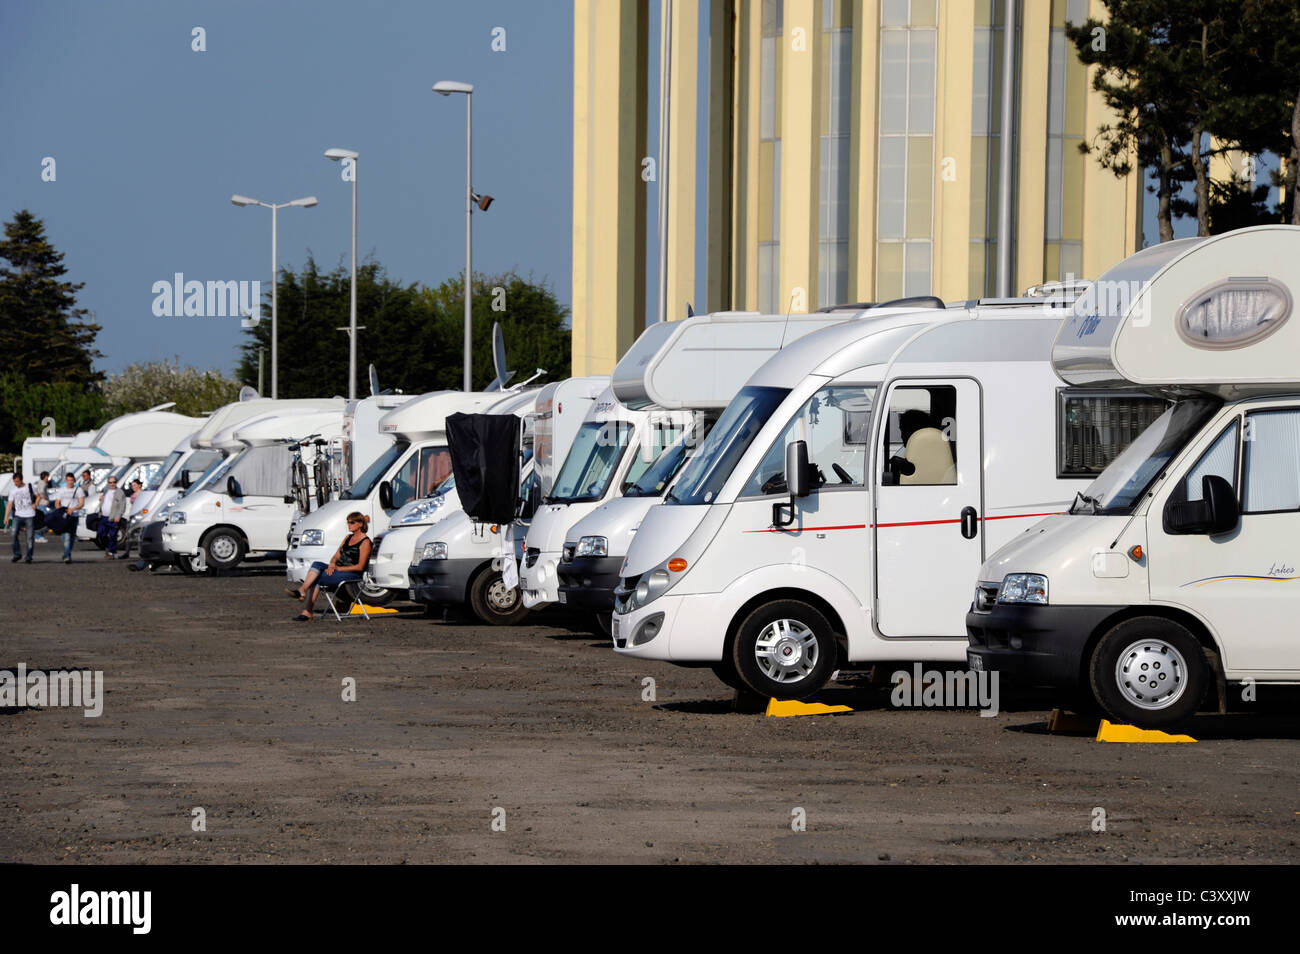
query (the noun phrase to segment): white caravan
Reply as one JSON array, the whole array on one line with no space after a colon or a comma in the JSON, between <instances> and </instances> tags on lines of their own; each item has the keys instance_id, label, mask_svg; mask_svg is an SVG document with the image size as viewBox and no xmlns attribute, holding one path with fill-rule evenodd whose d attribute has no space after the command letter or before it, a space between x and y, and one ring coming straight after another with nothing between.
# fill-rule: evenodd
<instances>
[{"instance_id":1,"label":"white caravan","mask_svg":"<svg viewBox=\"0 0 1300 954\"><path fill-rule=\"evenodd\" d=\"M462 512L453 477L448 475L437 488L432 496L412 500L391 515L388 529L381 535L375 537L375 548L368 571L374 586L404 593L412 589L407 570L418 558L412 559L418 540L431 525L440 524L454 513ZM524 419L533 415L539 391L535 388L519 393L509 393L483 412L493 414L514 414ZM531 444L531 434L525 442Z\"/></svg>"},{"instance_id":2,"label":"white caravan","mask_svg":"<svg viewBox=\"0 0 1300 954\"><path fill-rule=\"evenodd\" d=\"M275 557L281 555L290 524L298 509L291 491L292 454L288 443L316 434L337 440L341 433L344 400L338 398L319 401L324 407L287 412L283 410L230 427L213 440L218 446L232 441L244 446L229 456L203 483L177 501L162 530L163 546L183 571L229 570L248 557Z\"/></svg>"},{"instance_id":3,"label":"white caravan","mask_svg":"<svg viewBox=\"0 0 1300 954\"><path fill-rule=\"evenodd\" d=\"M621 403L633 409L657 408L694 414L690 431L672 443L640 474L623 482L618 493L568 528L557 569L559 602L572 608L594 612L603 633L608 634L614 592L632 536L651 506L658 503L672 479L708 433L713 423L755 370L780 349L807 334L866 314L861 305L796 315L766 315L750 312L720 312L693 316L678 321L655 324L646 329L615 368L612 389Z\"/></svg>"},{"instance_id":4,"label":"white caravan","mask_svg":"<svg viewBox=\"0 0 1300 954\"><path fill-rule=\"evenodd\" d=\"M379 422L380 432L392 439L387 449L370 463L341 497L294 521L288 535L285 572L290 583L301 584L314 562L328 563L347 533L346 515L356 510L370 518L369 533L372 538L386 531L391 515L412 500L431 496L451 471L445 431L445 417L456 412L477 412L502 400L502 392L437 391L414 397L384 415ZM364 600L371 605L382 605L398 594L365 580L361 588Z\"/></svg>"},{"instance_id":5,"label":"white caravan","mask_svg":"<svg viewBox=\"0 0 1300 954\"><path fill-rule=\"evenodd\" d=\"M22 473L26 483L38 479L42 471L51 471L58 465L62 451L73 444L74 437L29 437L23 441L21 460Z\"/></svg>"},{"instance_id":6,"label":"white caravan","mask_svg":"<svg viewBox=\"0 0 1300 954\"><path fill-rule=\"evenodd\" d=\"M519 587L506 587L499 562L503 526L479 523L460 510L447 514L422 532L407 557L411 564L407 569L411 599L429 606L468 605L480 620L493 625L515 623L527 615ZM553 481L557 462L563 462L591 407L610 382L605 375L549 383L536 392L534 407L525 420L525 447L531 442L533 454L521 466L521 499L526 503L514 529L515 557L522 564L524 535L536 504Z\"/></svg>"},{"instance_id":7,"label":"white caravan","mask_svg":"<svg viewBox=\"0 0 1300 954\"><path fill-rule=\"evenodd\" d=\"M1300 571L1300 314L1300 227L1262 226L1205 238L1169 242L1138 252L1105 274L1098 285L1119 292L1080 301L1056 338L1053 363L1064 382L1088 388L1139 388L1174 399L1175 404L1079 495L1067 513L1042 521L992 555L981 569L968 623L971 668L999 671L1021 682L1059 687L1066 700L1097 705L1114 720L1149 728L1175 727L1195 714L1212 684L1223 706L1228 682L1300 684Z\"/></svg>"},{"instance_id":8,"label":"white caravan","mask_svg":"<svg viewBox=\"0 0 1300 954\"><path fill-rule=\"evenodd\" d=\"M961 660L965 654L964 616L975 571L988 553L1030 521L1065 508L1079 482L1079 443L1102 455L1117 453L1139 431L1144 397L1063 395L1046 357L1069 303L1028 299L962 302L947 307L878 313L814 333L784 348L750 378L659 506L650 508L631 544L616 597L613 643L619 654L711 667L728 685L779 698L807 698L844 665L890 660ZM1128 414L1129 425L1110 427L1099 451L1091 422Z\"/></svg>"}]
</instances>

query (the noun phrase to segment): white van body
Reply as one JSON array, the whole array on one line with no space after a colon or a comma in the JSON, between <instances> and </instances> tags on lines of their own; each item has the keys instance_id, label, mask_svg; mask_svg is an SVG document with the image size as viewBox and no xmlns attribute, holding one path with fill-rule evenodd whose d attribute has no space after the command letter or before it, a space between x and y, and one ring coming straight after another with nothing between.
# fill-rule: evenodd
<instances>
[{"instance_id":1,"label":"white van body","mask_svg":"<svg viewBox=\"0 0 1300 954\"><path fill-rule=\"evenodd\" d=\"M1089 486L1067 513L1045 519L991 555L979 571L976 598L967 616L970 664L1023 682L1058 687L1065 702L1099 706L1112 719L1149 728L1175 727L1192 717L1217 683L1222 706L1228 682L1300 684L1300 569L1300 304L1300 227L1262 226L1204 238L1164 243L1131 256L1098 280L1130 293L1079 301L1054 343L1053 363L1064 382L1102 388L1138 387L1174 398L1175 404Z\"/></svg>"},{"instance_id":2,"label":"white van body","mask_svg":"<svg viewBox=\"0 0 1300 954\"><path fill-rule=\"evenodd\" d=\"M451 471L445 431L445 417L458 412L478 412L503 400L502 392L437 391L418 396L389 411L379 420L379 431L391 441L384 453L371 462L343 496L294 521L289 530L285 572L290 583L301 584L315 561L327 564L347 534L346 515L354 510L369 516L368 534L373 538L387 530L391 516L410 501L429 496ZM377 606L399 594L366 581L361 589L366 602ZM393 506L386 508L380 502L381 490L387 483L393 494Z\"/></svg>"},{"instance_id":3,"label":"white van body","mask_svg":"<svg viewBox=\"0 0 1300 954\"><path fill-rule=\"evenodd\" d=\"M841 665L890 660L961 660L965 651L964 618L971 576L985 556L1027 523L1065 508L1080 480L1058 476L1058 382L1046 357L1069 303L1027 299L957 303L948 307L873 313L797 340L764 364L735 398L661 505L650 508L631 543L616 596L614 648L624 655L711 666L726 683L778 698L804 698L818 690ZM785 490L785 454L803 440L820 486L795 499Z\"/></svg>"},{"instance_id":4,"label":"white van body","mask_svg":"<svg viewBox=\"0 0 1300 954\"><path fill-rule=\"evenodd\" d=\"M412 555L420 537L430 526L461 510L454 479L444 480L438 493L433 496L413 499L391 515L388 528L382 535L375 537L375 547L368 573L376 586L395 591L409 592L411 586L407 572L413 562ZM539 391L535 388L518 393L511 393L483 412L493 414L514 414L524 419L533 415Z\"/></svg>"},{"instance_id":5,"label":"white van body","mask_svg":"<svg viewBox=\"0 0 1300 954\"><path fill-rule=\"evenodd\" d=\"M21 458L22 473L26 483L39 479L41 471L52 471L59 463L61 452L71 445L75 438L68 436L63 437L31 437L24 439Z\"/></svg>"},{"instance_id":6,"label":"white van body","mask_svg":"<svg viewBox=\"0 0 1300 954\"><path fill-rule=\"evenodd\" d=\"M672 479L740 388L764 362L783 347L808 334L867 314L858 306L797 315L765 315L754 312L720 312L696 315L677 321L654 324L647 328L615 367L612 388L620 402L633 409L659 409L693 413L692 426L679 445L669 445L634 482L621 481L616 493L568 528L557 568L559 603L596 614L605 633L613 603L613 594L632 535L651 506L658 503ZM635 485L636 496L624 497L624 487L631 491ZM655 486L641 486L649 476Z\"/></svg>"},{"instance_id":7,"label":"white van body","mask_svg":"<svg viewBox=\"0 0 1300 954\"><path fill-rule=\"evenodd\" d=\"M233 441L241 445L203 485L192 490L172 508L162 532L164 549L194 570L231 569L247 558L280 555L298 505L290 493L291 453L287 444L317 433L330 440L341 437L343 399L330 399L324 408L275 413L238 423L213 437L214 446L227 446Z\"/></svg>"}]
</instances>

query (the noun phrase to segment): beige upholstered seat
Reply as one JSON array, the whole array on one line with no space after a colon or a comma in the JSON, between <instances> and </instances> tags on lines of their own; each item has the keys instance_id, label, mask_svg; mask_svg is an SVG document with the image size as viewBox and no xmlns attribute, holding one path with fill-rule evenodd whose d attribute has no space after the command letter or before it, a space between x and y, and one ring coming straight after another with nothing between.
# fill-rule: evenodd
<instances>
[{"instance_id":1,"label":"beige upholstered seat","mask_svg":"<svg viewBox=\"0 0 1300 954\"><path fill-rule=\"evenodd\" d=\"M956 484L956 470L950 443L944 437L941 430L930 427L917 430L908 440L904 453L905 459L915 466L914 474L901 476L900 484L931 485Z\"/></svg>"}]
</instances>

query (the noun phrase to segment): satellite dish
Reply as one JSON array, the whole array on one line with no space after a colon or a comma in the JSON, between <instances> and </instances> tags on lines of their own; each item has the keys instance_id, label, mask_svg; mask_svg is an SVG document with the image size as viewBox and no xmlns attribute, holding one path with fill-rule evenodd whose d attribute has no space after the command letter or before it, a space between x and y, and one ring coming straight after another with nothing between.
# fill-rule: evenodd
<instances>
[{"instance_id":1,"label":"satellite dish","mask_svg":"<svg viewBox=\"0 0 1300 954\"><path fill-rule=\"evenodd\" d=\"M379 383L377 371L375 366L372 362L368 368L370 392L371 396L375 396L381 393L379 387Z\"/></svg>"},{"instance_id":2,"label":"satellite dish","mask_svg":"<svg viewBox=\"0 0 1300 954\"><path fill-rule=\"evenodd\" d=\"M494 322L493 329L493 361L496 378L487 388L489 392L502 390L510 379L514 376L515 372L506 369L507 365L507 359L504 338L499 322Z\"/></svg>"},{"instance_id":3,"label":"satellite dish","mask_svg":"<svg viewBox=\"0 0 1300 954\"><path fill-rule=\"evenodd\" d=\"M260 396L257 390L251 386L245 385L240 389L237 400L240 402L244 402L259 399Z\"/></svg>"}]
</instances>

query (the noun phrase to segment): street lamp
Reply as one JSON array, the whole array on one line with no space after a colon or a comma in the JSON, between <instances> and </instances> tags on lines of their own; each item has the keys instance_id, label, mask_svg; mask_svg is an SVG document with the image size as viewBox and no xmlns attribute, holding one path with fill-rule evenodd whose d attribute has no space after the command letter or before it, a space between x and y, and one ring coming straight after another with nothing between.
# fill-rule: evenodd
<instances>
[{"instance_id":1,"label":"street lamp","mask_svg":"<svg viewBox=\"0 0 1300 954\"><path fill-rule=\"evenodd\" d=\"M278 398L277 290L278 282L277 242L278 236L278 209L290 207L312 207L317 205L317 198L313 196L296 199L289 202L277 204L263 202L259 200L236 194L231 197L232 204L239 206L261 206L272 210L272 278L271 355L271 398Z\"/></svg>"},{"instance_id":2,"label":"street lamp","mask_svg":"<svg viewBox=\"0 0 1300 954\"><path fill-rule=\"evenodd\" d=\"M466 117L466 261L464 288L464 352L463 389L467 392L471 390L472 350L471 311L472 287L472 241L471 218L474 204L482 199L474 194L472 187L472 101L473 85L455 81L441 81L432 86L433 91L444 96L459 93L465 93L467 110ZM492 198L487 196L481 207L485 211Z\"/></svg>"},{"instance_id":3,"label":"street lamp","mask_svg":"<svg viewBox=\"0 0 1300 954\"><path fill-rule=\"evenodd\" d=\"M325 151L324 156L334 161L348 160L352 161L352 207L350 307L349 332L350 343L349 350L349 399L356 399L357 334L357 238L357 161L360 155L356 151L339 148L332 148Z\"/></svg>"}]
</instances>

